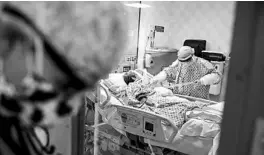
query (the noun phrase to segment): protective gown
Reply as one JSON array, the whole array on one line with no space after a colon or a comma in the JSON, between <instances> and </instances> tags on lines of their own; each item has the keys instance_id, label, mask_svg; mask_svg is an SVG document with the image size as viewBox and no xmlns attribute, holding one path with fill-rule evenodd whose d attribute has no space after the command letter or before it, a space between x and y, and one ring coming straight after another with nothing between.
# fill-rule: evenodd
<instances>
[{"instance_id":1,"label":"protective gown","mask_svg":"<svg viewBox=\"0 0 264 155\"><path fill-rule=\"evenodd\" d=\"M166 78L167 80L172 82L172 89L174 94L178 94L191 96L199 98L208 99L209 97L209 93L210 85L217 84L221 81L221 73L219 73L213 65L208 61L198 57L194 56L193 56L190 61L186 62L181 62L177 60L171 65L163 70L166 74ZM177 86L174 87L173 84L179 84L197 81L198 79L200 82L187 85Z\"/></svg>"}]
</instances>

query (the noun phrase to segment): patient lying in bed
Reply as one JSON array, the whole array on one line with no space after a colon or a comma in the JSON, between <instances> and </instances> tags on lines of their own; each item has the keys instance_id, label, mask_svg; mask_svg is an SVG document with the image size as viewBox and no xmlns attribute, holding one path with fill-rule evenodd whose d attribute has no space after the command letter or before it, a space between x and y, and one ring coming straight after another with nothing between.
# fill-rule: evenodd
<instances>
[{"instance_id":1,"label":"patient lying in bed","mask_svg":"<svg viewBox=\"0 0 264 155\"><path fill-rule=\"evenodd\" d=\"M126 94L126 92L128 85L133 83L139 79L141 79L133 72L132 71L122 74L116 74L110 75L110 77L106 80L105 80L104 84L107 85L111 92L115 95L119 97L123 95L121 94L124 93ZM166 96L173 96L173 94L171 90L163 87L156 87L152 90L154 91L160 95L165 97ZM111 83L113 84L108 84Z\"/></svg>"},{"instance_id":2,"label":"patient lying in bed","mask_svg":"<svg viewBox=\"0 0 264 155\"><path fill-rule=\"evenodd\" d=\"M172 91L166 88L162 87L156 87L152 88L147 85L146 85L141 82L137 81L138 78L137 75L132 72L128 72L123 75L123 79L126 84L126 86L121 87L114 93L121 93L123 92L122 98L127 101L126 103L130 106L131 106L149 111L151 111L166 117L170 118L174 122L176 126L180 128L184 122L185 115L186 111L191 110L195 108L201 108L206 105L205 103L197 102L192 102L182 98L173 95Z\"/></svg>"}]
</instances>

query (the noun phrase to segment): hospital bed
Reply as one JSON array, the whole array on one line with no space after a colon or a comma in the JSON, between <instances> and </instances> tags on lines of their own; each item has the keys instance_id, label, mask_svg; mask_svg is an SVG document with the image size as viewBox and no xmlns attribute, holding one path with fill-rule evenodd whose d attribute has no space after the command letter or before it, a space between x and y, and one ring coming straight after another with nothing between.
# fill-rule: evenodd
<instances>
[{"instance_id":1,"label":"hospital bed","mask_svg":"<svg viewBox=\"0 0 264 155\"><path fill-rule=\"evenodd\" d=\"M210 129L210 133L214 132L214 135L218 134L220 130L219 124L211 121L208 122L203 120L199 120L202 125L198 125L188 121L195 121L191 117L180 129L175 126L173 122L169 119L163 116L150 111L147 111L129 106L124 102L126 102L115 95L109 90L109 86L105 86L104 79L99 82L100 91L88 93L86 97L93 102L98 106L97 111L101 114L103 122L107 123L113 127L122 134L126 135L131 134L140 137L141 143L149 146L150 150L155 146L172 150L186 154L193 155L208 155L213 143L214 136L206 136L206 134L194 134L198 131L191 131L194 130L204 130L200 128L205 126ZM192 101L207 103L211 105L215 105L220 104L217 102L195 98L190 96L176 95L176 96ZM221 118L222 112L213 108L208 108L207 112L217 118ZM145 71L140 69L134 71L139 77L144 78L151 78L152 76ZM188 112L189 116L197 114L202 110L197 109L196 111L192 111ZM218 125L214 130L212 126L217 126ZM205 114L205 111L201 112Z\"/></svg>"}]
</instances>

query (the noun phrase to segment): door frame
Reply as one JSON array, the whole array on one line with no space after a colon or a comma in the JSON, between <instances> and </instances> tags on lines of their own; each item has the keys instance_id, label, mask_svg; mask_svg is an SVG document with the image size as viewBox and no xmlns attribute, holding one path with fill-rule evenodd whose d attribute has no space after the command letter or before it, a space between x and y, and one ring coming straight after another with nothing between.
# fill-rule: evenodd
<instances>
[{"instance_id":1,"label":"door frame","mask_svg":"<svg viewBox=\"0 0 264 155\"><path fill-rule=\"evenodd\" d=\"M254 132L255 120L262 115L264 106L262 105L263 99L261 91L264 87L264 83L260 80L264 79L264 62L262 59L264 56L264 2L237 2L235 15L236 15L234 26L233 37L231 51L231 59L227 85L225 105L223 115L223 119L221 127L221 135L218 153L218 155L249 155L251 150L252 145L251 145Z\"/></svg>"},{"instance_id":2,"label":"door frame","mask_svg":"<svg viewBox=\"0 0 264 155\"><path fill-rule=\"evenodd\" d=\"M76 116L72 117L72 128L71 140L72 138L71 147L71 154L74 155L83 155L84 153L84 131L85 117L85 113L86 105L84 104L82 104L82 108L81 106L80 110ZM83 100L81 101L85 102L85 96L83 96Z\"/></svg>"}]
</instances>

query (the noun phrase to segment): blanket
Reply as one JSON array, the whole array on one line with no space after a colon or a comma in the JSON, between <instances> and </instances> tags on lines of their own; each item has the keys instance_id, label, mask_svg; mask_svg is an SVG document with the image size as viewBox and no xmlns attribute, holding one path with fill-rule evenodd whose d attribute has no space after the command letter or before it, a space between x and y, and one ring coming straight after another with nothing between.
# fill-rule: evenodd
<instances>
[{"instance_id":1,"label":"blanket","mask_svg":"<svg viewBox=\"0 0 264 155\"><path fill-rule=\"evenodd\" d=\"M202 107L209 105L206 103L198 102L194 102L174 96L163 96L158 93L155 92L155 89L153 89L147 86L145 86L139 83L132 83L127 87L126 91L128 99L128 105L146 110L147 111L151 111L161 115L168 118L173 121L174 124L179 128L184 124L185 120L185 114L186 112L195 108L204 108ZM140 94L146 94L146 100L144 100L144 102L138 100L137 97Z\"/></svg>"},{"instance_id":2,"label":"blanket","mask_svg":"<svg viewBox=\"0 0 264 155\"><path fill-rule=\"evenodd\" d=\"M186 119L186 112L195 109L200 109L209 105L207 103L197 102L193 102L186 99L181 98L167 92L165 94L169 94L167 96L163 93L159 93L157 90L162 90L165 92L165 90L158 88L152 88L139 82L130 83L128 86L124 87L113 87L113 83L111 83L107 80L103 83L107 86L112 93L124 101L127 101L127 105L142 109L146 111L149 111L154 112L168 118L173 121L174 124L179 128L185 123ZM142 93L145 98L145 100L142 100Z\"/></svg>"}]
</instances>

